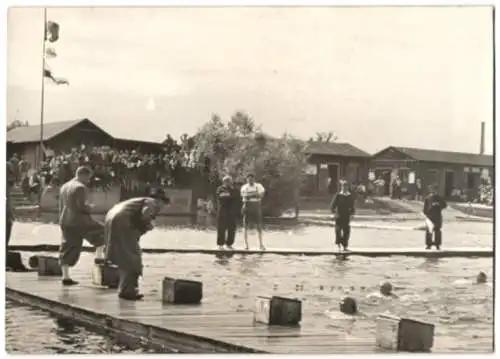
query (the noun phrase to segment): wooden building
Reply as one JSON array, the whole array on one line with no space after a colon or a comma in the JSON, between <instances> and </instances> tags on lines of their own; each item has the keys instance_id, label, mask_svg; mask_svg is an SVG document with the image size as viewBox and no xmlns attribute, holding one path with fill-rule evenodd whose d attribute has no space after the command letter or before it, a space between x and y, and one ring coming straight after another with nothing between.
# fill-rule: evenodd
<instances>
[{"instance_id":1,"label":"wooden building","mask_svg":"<svg viewBox=\"0 0 500 359\"><path fill-rule=\"evenodd\" d=\"M302 196L321 196L328 195L329 199L333 193L337 192L339 180L342 178L353 184L366 184L368 180L368 174L369 164L371 156L362 150L348 143L337 143L309 142L304 152L308 155L307 181L302 191Z\"/></svg>"},{"instance_id":2,"label":"wooden building","mask_svg":"<svg viewBox=\"0 0 500 359\"><path fill-rule=\"evenodd\" d=\"M113 145L114 138L109 134L88 119L82 119L78 120L47 123L43 125L43 137L44 157L52 153L61 151L68 152L73 148L81 146L83 144L87 146L92 145L109 146ZM15 153L20 156L33 167L37 165L40 145L40 125L31 125L26 127L17 127L7 132L7 153L9 158Z\"/></svg>"},{"instance_id":3,"label":"wooden building","mask_svg":"<svg viewBox=\"0 0 500 359\"><path fill-rule=\"evenodd\" d=\"M465 191L473 196L476 194L482 179L489 177L494 181L494 157L490 155L485 155L444 151L390 146L373 155L371 168L376 178L383 178L386 185L384 194L388 196L391 192L391 183L398 176L409 188L409 192L413 192L416 179L420 178L425 193L428 185L436 185L440 195L450 198L454 189Z\"/></svg>"},{"instance_id":4,"label":"wooden building","mask_svg":"<svg viewBox=\"0 0 500 359\"><path fill-rule=\"evenodd\" d=\"M43 154L44 158L53 153L66 152L70 152L72 148L78 148L82 145L89 146L107 146L123 150L139 150L143 152L148 152L157 153L161 152L163 147L161 143L140 141L129 139L123 139L115 138L91 121L87 119L78 119L80 120L46 123L43 127ZM38 156L40 145L40 125L32 125L25 127L17 127L7 132L7 158L10 158L15 152L34 168L38 162Z\"/></svg>"}]
</instances>

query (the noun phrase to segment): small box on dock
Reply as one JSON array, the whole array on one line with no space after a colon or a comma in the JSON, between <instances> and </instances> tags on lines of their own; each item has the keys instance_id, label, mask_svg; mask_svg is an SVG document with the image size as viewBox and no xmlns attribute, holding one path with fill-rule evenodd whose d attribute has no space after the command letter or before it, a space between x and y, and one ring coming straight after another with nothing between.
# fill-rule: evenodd
<instances>
[{"instance_id":1,"label":"small box on dock","mask_svg":"<svg viewBox=\"0 0 500 359\"><path fill-rule=\"evenodd\" d=\"M256 300L256 305L254 315L254 321L257 322L270 325L291 326L299 324L301 320L301 316L302 304L300 300L281 297L276 296L270 297L259 296Z\"/></svg>"},{"instance_id":2,"label":"small box on dock","mask_svg":"<svg viewBox=\"0 0 500 359\"><path fill-rule=\"evenodd\" d=\"M397 316L382 314L377 317L376 324L376 345L381 348L394 351L417 352L429 352L433 346L435 325L411 319L397 317Z\"/></svg>"},{"instance_id":3,"label":"small box on dock","mask_svg":"<svg viewBox=\"0 0 500 359\"><path fill-rule=\"evenodd\" d=\"M55 257L43 256L38 256L37 267L39 276L62 276L62 272L60 264L59 259Z\"/></svg>"},{"instance_id":4,"label":"small box on dock","mask_svg":"<svg viewBox=\"0 0 500 359\"><path fill-rule=\"evenodd\" d=\"M119 271L117 266L109 263L105 263L104 261L100 261L96 260L94 266L92 270L92 282L94 285L107 287L110 288L118 288L120 279Z\"/></svg>"},{"instance_id":5,"label":"small box on dock","mask_svg":"<svg viewBox=\"0 0 500 359\"><path fill-rule=\"evenodd\" d=\"M16 272L22 272L27 271L27 269L24 265L22 261L22 257L20 252L7 251L6 258L6 265L7 269Z\"/></svg>"},{"instance_id":6,"label":"small box on dock","mask_svg":"<svg viewBox=\"0 0 500 359\"><path fill-rule=\"evenodd\" d=\"M185 280L165 277L162 282L162 299L163 303L184 304L197 304L201 302L202 296L202 283L197 281Z\"/></svg>"}]
</instances>

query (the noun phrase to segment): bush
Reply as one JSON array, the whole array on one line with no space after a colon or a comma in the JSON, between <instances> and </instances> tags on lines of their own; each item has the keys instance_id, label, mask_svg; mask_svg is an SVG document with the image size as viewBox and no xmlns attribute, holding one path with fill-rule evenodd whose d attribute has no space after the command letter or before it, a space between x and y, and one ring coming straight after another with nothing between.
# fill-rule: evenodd
<instances>
[{"instance_id":1,"label":"bush","mask_svg":"<svg viewBox=\"0 0 500 359\"><path fill-rule=\"evenodd\" d=\"M202 127L195 136L195 144L194 148L197 158L198 166L206 173L213 184L219 184L222 177L226 174L230 174L238 185L244 184L247 173L251 172L255 173L256 178L266 189L266 195L263 201L263 210L265 215L279 215L285 210L293 208L297 205L298 192L305 178L306 158L303 151L305 143L286 134L278 138L272 138L261 131L261 127L256 125L248 115L238 112L231 119L228 124L224 124L218 115L213 115L211 120Z\"/></svg>"},{"instance_id":2,"label":"bush","mask_svg":"<svg viewBox=\"0 0 500 359\"><path fill-rule=\"evenodd\" d=\"M485 204L489 205L493 205L494 197L494 191L493 187L491 183L488 183L480 185L479 189L479 193L478 198L479 196L479 202Z\"/></svg>"}]
</instances>

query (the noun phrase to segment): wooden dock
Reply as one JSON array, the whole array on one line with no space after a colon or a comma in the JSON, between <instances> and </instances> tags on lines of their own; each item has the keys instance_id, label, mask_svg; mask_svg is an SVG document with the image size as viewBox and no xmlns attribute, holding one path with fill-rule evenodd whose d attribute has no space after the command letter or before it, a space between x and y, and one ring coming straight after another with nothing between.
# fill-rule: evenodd
<instances>
[{"instance_id":1,"label":"wooden dock","mask_svg":"<svg viewBox=\"0 0 500 359\"><path fill-rule=\"evenodd\" d=\"M340 252L335 249L283 249L269 248L265 251L254 249L247 250L236 248L232 251L209 248L143 248L143 253L163 254L164 253L197 253L211 255L263 255L267 254L297 256L350 256L379 257L398 256L432 258L466 257L485 258L493 257L494 253L493 249L489 248L477 248L473 247L455 248L450 248L439 250L427 250L420 248L354 248L347 252ZM8 250L12 251L35 252L56 252L60 249L58 245L11 245ZM83 247L83 251L90 252L94 252L93 247Z\"/></svg>"},{"instance_id":2,"label":"wooden dock","mask_svg":"<svg viewBox=\"0 0 500 359\"><path fill-rule=\"evenodd\" d=\"M244 353L297 353L320 354L349 352L354 353L372 353L381 351L375 347L375 337L353 338L338 328L328 328L306 321L299 327L270 327L253 322L253 312L228 312L214 311L202 304L194 306L161 304L160 295L146 295L143 301L131 302L119 300L115 290L99 288L92 285L90 279L82 280L80 286L70 287L61 287L60 278L38 277L36 273L6 273L6 299L42 309L53 314L96 329L131 345L147 346L163 352L197 353L215 353L219 352Z\"/></svg>"}]
</instances>

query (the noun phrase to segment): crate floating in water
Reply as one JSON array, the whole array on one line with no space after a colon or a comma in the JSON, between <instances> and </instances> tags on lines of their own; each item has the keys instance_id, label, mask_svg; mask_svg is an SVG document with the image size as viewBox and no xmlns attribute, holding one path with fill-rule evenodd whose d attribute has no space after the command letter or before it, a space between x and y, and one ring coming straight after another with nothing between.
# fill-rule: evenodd
<instances>
[{"instance_id":1,"label":"crate floating in water","mask_svg":"<svg viewBox=\"0 0 500 359\"><path fill-rule=\"evenodd\" d=\"M300 300L275 296L269 297L260 296L256 298L256 305L254 313L254 321L270 325L292 326L299 324L301 320L301 316L302 304Z\"/></svg>"},{"instance_id":2,"label":"crate floating in water","mask_svg":"<svg viewBox=\"0 0 500 359\"><path fill-rule=\"evenodd\" d=\"M197 304L201 302L202 296L202 288L203 286L201 282L188 280L178 279L167 277L165 277L162 282L162 300L164 303L183 304Z\"/></svg>"},{"instance_id":3,"label":"crate floating in water","mask_svg":"<svg viewBox=\"0 0 500 359\"><path fill-rule=\"evenodd\" d=\"M395 351L418 352L428 352L432 349L434 338L435 325L426 323L412 319L402 318L395 316L382 314L377 317L376 324L376 343L379 348Z\"/></svg>"},{"instance_id":4,"label":"crate floating in water","mask_svg":"<svg viewBox=\"0 0 500 359\"><path fill-rule=\"evenodd\" d=\"M38 256L37 264L38 274L40 276L62 276L62 272L60 264L59 259L55 257L43 256Z\"/></svg>"},{"instance_id":5,"label":"crate floating in water","mask_svg":"<svg viewBox=\"0 0 500 359\"><path fill-rule=\"evenodd\" d=\"M117 266L112 264L106 263L102 260L95 260L94 266L92 270L92 283L95 285L107 287L112 288L118 288L120 279L119 271Z\"/></svg>"}]
</instances>

